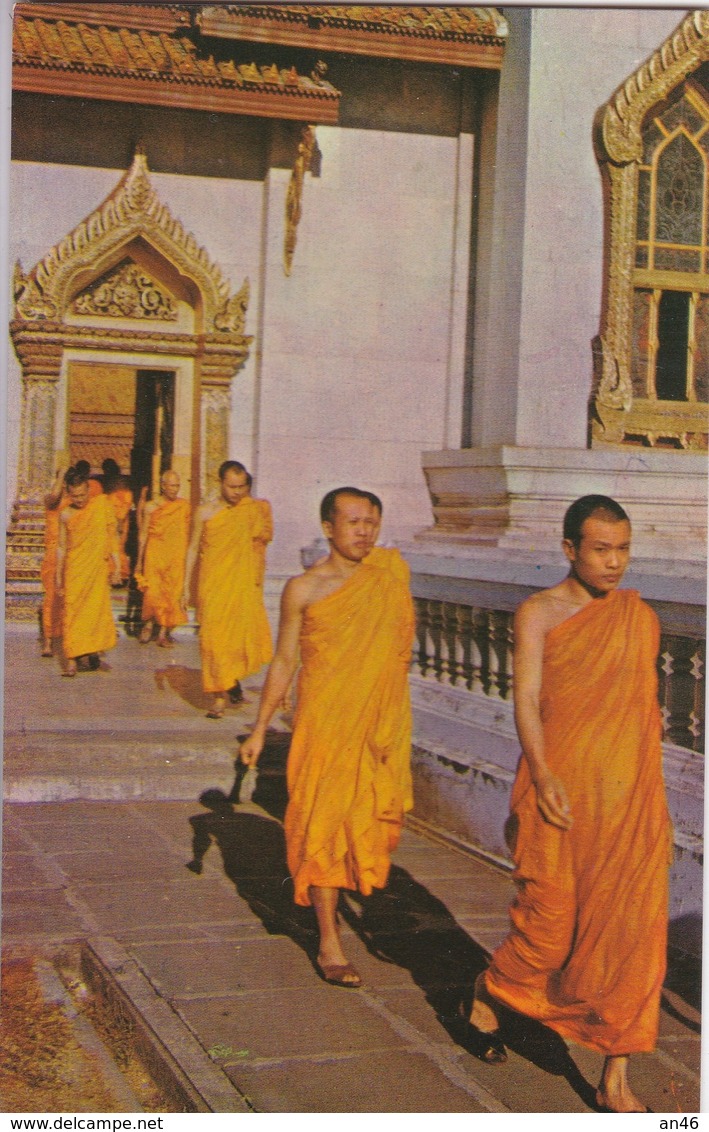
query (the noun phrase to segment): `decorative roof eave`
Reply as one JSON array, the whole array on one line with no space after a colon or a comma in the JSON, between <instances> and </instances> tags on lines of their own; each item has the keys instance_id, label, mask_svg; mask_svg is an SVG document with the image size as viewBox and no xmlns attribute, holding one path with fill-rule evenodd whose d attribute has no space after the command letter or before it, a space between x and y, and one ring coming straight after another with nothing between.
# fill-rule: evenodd
<instances>
[{"instance_id":1,"label":"decorative roof eave","mask_svg":"<svg viewBox=\"0 0 709 1132\"><path fill-rule=\"evenodd\" d=\"M212 84L189 77L166 76L148 77L132 74L120 75L110 71L100 74L77 68L69 69L17 63L13 67L13 90L58 95L216 112L305 121L314 124L337 123L340 92L328 91L307 93L297 90L283 92L275 88L245 89L236 85Z\"/></svg>"},{"instance_id":2,"label":"decorative roof eave","mask_svg":"<svg viewBox=\"0 0 709 1132\"><path fill-rule=\"evenodd\" d=\"M168 4L111 3L101 0L92 4L63 2L27 2L22 1L15 6L15 14L19 13L27 19L48 19L57 21L98 23L140 30L171 33L192 26L191 12L182 5Z\"/></svg>"},{"instance_id":3,"label":"decorative roof eave","mask_svg":"<svg viewBox=\"0 0 709 1132\"><path fill-rule=\"evenodd\" d=\"M448 7L415 7L400 5L369 7L365 5L306 5L287 3L279 5L212 5L203 7L195 19L203 34L227 38L330 51L499 70L502 63L508 28L506 21L496 8Z\"/></svg>"},{"instance_id":4,"label":"decorative roof eave","mask_svg":"<svg viewBox=\"0 0 709 1132\"><path fill-rule=\"evenodd\" d=\"M595 127L596 147L601 161L609 160L616 165L623 165L642 158L642 126L647 113L688 75L709 58L709 10L695 10L683 19L681 23L659 48L618 89L607 103L597 111Z\"/></svg>"},{"instance_id":5,"label":"decorative roof eave","mask_svg":"<svg viewBox=\"0 0 709 1132\"><path fill-rule=\"evenodd\" d=\"M18 262L14 276L15 316L12 326L16 330L26 324L40 325L61 320L76 288L76 282L99 263L118 255L134 239L143 238L198 287L204 308L205 328L211 332L243 334L249 287L246 280L237 296L230 296L230 287L219 267L160 199L150 180L145 153L138 149L130 167L104 201L56 245L26 275Z\"/></svg>"},{"instance_id":6,"label":"decorative roof eave","mask_svg":"<svg viewBox=\"0 0 709 1132\"><path fill-rule=\"evenodd\" d=\"M143 6L134 10L118 5L86 6L81 20L60 18L60 10L73 13L77 5L17 4L13 16L13 89L20 91L165 106L226 113L290 119L316 124L337 122L340 93L321 77L299 75L294 66L289 69L214 59L195 44L179 18L186 14L170 7L171 15ZM161 26L149 29L140 22L139 11ZM104 21L110 10L114 17L129 16L129 22Z\"/></svg>"}]
</instances>

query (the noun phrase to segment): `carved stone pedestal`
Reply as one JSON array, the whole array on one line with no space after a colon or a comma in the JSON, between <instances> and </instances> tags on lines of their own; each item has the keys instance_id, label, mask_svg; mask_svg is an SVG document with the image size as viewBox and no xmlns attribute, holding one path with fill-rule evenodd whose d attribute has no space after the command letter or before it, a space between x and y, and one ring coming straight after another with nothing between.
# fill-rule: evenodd
<instances>
[{"instance_id":1,"label":"carved stone pedestal","mask_svg":"<svg viewBox=\"0 0 709 1132\"><path fill-rule=\"evenodd\" d=\"M417 541L443 543L448 546L481 545L514 548L543 554L552 550L556 558L565 509L579 496L595 493L611 496L627 509L633 525L633 557L702 563L706 560L707 522L707 461L705 455L665 453L643 448L587 450L503 446L486 449L447 450L423 453L423 464L435 520L434 525L416 535Z\"/></svg>"}]
</instances>

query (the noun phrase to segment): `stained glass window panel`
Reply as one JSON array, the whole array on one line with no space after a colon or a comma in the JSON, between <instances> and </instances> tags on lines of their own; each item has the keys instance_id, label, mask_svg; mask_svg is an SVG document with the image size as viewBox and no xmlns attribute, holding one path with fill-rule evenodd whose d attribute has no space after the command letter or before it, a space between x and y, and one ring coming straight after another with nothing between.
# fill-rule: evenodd
<instances>
[{"instance_id":1,"label":"stained glass window panel","mask_svg":"<svg viewBox=\"0 0 709 1132\"><path fill-rule=\"evenodd\" d=\"M657 241L694 245L701 245L702 227L702 211L704 187L704 163L701 156L690 140L683 134L678 134L660 153L657 170L655 237Z\"/></svg>"},{"instance_id":2,"label":"stained glass window panel","mask_svg":"<svg viewBox=\"0 0 709 1132\"><path fill-rule=\"evenodd\" d=\"M659 270L670 270L682 272L701 272L701 253L684 249L657 247L654 254L654 267Z\"/></svg>"},{"instance_id":3,"label":"stained glass window panel","mask_svg":"<svg viewBox=\"0 0 709 1132\"><path fill-rule=\"evenodd\" d=\"M650 217L651 179L650 171L641 169L638 174L637 226L636 231L638 240L645 240L649 238Z\"/></svg>"}]
</instances>

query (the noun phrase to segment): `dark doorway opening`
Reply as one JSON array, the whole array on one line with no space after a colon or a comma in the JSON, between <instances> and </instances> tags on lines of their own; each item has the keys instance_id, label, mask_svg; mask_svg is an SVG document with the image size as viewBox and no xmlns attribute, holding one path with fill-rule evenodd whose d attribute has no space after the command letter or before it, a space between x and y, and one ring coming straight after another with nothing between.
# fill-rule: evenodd
<instances>
[{"instance_id":1,"label":"dark doorway opening","mask_svg":"<svg viewBox=\"0 0 709 1132\"><path fill-rule=\"evenodd\" d=\"M148 487L148 497L153 497L159 493L159 482L161 474L170 468L173 454L174 434L175 372L152 370L137 370L137 381L134 444L131 453L131 477L135 500L139 499L144 488Z\"/></svg>"},{"instance_id":2,"label":"dark doorway opening","mask_svg":"<svg viewBox=\"0 0 709 1132\"><path fill-rule=\"evenodd\" d=\"M691 296L689 292L671 291L664 291L661 296L658 311L658 347L656 361L656 395L659 400L672 401L687 401L688 344Z\"/></svg>"}]
</instances>

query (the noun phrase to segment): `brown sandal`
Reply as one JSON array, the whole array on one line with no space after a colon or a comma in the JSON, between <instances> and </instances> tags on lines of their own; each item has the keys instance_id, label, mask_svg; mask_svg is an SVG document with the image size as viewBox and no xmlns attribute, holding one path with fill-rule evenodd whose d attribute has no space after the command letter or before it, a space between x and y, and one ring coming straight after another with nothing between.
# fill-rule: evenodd
<instances>
[{"instance_id":1,"label":"brown sandal","mask_svg":"<svg viewBox=\"0 0 709 1132\"><path fill-rule=\"evenodd\" d=\"M348 989L359 989L362 985L362 979L358 972L350 963L342 964L332 964L322 963L316 959L317 967L324 981L328 984Z\"/></svg>"}]
</instances>

